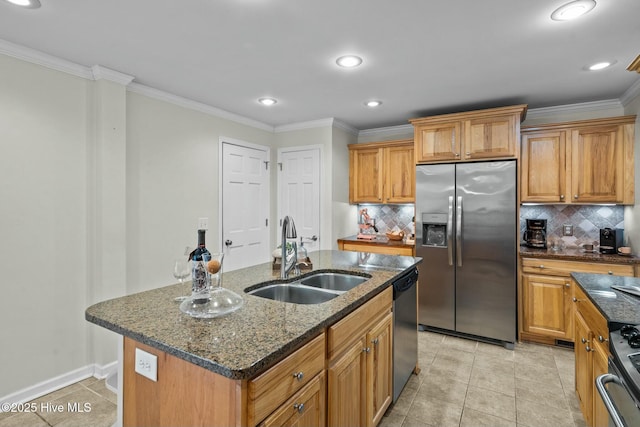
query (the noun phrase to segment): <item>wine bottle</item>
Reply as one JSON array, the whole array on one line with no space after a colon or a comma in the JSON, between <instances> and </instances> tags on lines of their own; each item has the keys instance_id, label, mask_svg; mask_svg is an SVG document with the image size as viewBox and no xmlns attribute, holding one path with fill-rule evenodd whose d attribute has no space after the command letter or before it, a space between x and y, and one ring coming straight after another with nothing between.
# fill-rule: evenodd
<instances>
[{"instance_id":1,"label":"wine bottle","mask_svg":"<svg viewBox=\"0 0 640 427\"><path fill-rule=\"evenodd\" d=\"M211 260L211 254L207 249L205 243L205 236L206 230L198 230L198 245L190 255L190 259L192 262L192 294L199 294L208 292L210 287L209 280L210 280L206 270L207 266L206 265L209 260Z\"/></svg>"}]
</instances>

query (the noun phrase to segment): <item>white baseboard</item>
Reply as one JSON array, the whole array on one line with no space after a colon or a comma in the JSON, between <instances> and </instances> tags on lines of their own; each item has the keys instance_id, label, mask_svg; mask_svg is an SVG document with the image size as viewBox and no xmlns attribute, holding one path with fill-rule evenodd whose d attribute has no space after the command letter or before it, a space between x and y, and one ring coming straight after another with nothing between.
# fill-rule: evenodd
<instances>
[{"instance_id":1,"label":"white baseboard","mask_svg":"<svg viewBox=\"0 0 640 427\"><path fill-rule=\"evenodd\" d=\"M0 397L0 403L22 403L27 402L93 376L101 379L106 377L112 373L117 373L118 366L117 361L115 361L102 366L96 364L92 364L66 373L61 375L41 382L5 396Z\"/></svg>"}]
</instances>

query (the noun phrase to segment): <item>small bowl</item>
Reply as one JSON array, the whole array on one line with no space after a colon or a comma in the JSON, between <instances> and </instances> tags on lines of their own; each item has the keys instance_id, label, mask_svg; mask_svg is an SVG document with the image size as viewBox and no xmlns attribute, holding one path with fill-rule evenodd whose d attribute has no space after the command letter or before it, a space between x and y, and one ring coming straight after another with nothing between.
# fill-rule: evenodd
<instances>
[{"instance_id":1,"label":"small bowl","mask_svg":"<svg viewBox=\"0 0 640 427\"><path fill-rule=\"evenodd\" d=\"M396 234L388 232L386 232L386 235L389 240L398 241L403 240L404 236L404 232L402 230L400 233Z\"/></svg>"},{"instance_id":2,"label":"small bowl","mask_svg":"<svg viewBox=\"0 0 640 427\"><path fill-rule=\"evenodd\" d=\"M622 255L631 255L631 248L629 247L621 247L619 248L618 249L618 253Z\"/></svg>"}]
</instances>

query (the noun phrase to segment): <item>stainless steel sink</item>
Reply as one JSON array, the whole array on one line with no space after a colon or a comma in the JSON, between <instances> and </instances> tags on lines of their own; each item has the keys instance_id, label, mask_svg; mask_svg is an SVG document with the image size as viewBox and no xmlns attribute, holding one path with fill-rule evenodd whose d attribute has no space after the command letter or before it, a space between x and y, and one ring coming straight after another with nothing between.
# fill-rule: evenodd
<instances>
[{"instance_id":1,"label":"stainless steel sink","mask_svg":"<svg viewBox=\"0 0 640 427\"><path fill-rule=\"evenodd\" d=\"M270 282L251 290L244 290L247 294L282 302L286 302L300 304L319 304L330 300L352 289L370 278L346 273L324 272L318 272L295 281L282 283L275 282Z\"/></svg>"},{"instance_id":2,"label":"stainless steel sink","mask_svg":"<svg viewBox=\"0 0 640 427\"><path fill-rule=\"evenodd\" d=\"M362 283L368 280L368 278L350 274L326 272L324 273L318 273L305 278L300 281L302 284L318 288L339 291L347 291L352 289Z\"/></svg>"},{"instance_id":3,"label":"stainless steel sink","mask_svg":"<svg viewBox=\"0 0 640 427\"><path fill-rule=\"evenodd\" d=\"M247 292L248 294L277 301L301 304L319 304L330 300L338 296L343 292L338 292L305 286L298 283L285 283L283 284L272 284Z\"/></svg>"}]
</instances>

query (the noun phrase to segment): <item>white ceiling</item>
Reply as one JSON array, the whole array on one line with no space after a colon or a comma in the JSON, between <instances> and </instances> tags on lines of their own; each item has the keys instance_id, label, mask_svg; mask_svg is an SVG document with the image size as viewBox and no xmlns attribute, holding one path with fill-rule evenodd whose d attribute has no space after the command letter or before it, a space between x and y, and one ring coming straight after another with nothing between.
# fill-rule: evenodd
<instances>
[{"instance_id":1,"label":"white ceiling","mask_svg":"<svg viewBox=\"0 0 640 427\"><path fill-rule=\"evenodd\" d=\"M550 13L568 0L103 0L42 0L40 9L22 9L0 0L0 39L50 54L86 66L100 65L135 77L135 82L274 126L333 117L360 130L407 124L407 119L432 114L523 103L533 108L619 98L640 79L640 74L624 70L640 52L640 0L597 0L596 8L578 20L565 22L551 21ZM334 59L349 52L363 57L364 65L352 70L338 69ZM612 68L597 72L584 71L583 66L604 60L618 61ZM279 103L269 108L257 104L258 97L275 96ZM363 105L368 99L380 99L384 104L374 110Z\"/></svg>"}]
</instances>

